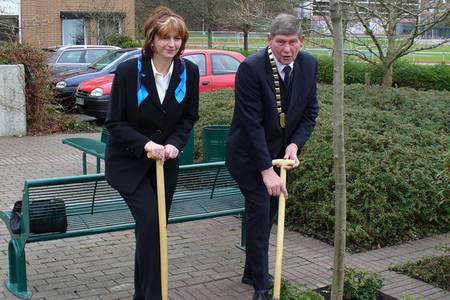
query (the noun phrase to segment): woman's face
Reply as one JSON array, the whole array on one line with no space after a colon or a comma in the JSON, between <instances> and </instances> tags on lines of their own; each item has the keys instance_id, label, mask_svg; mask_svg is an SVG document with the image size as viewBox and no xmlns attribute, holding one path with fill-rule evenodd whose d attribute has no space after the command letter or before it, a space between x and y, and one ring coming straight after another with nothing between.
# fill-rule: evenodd
<instances>
[{"instance_id":1,"label":"woman's face","mask_svg":"<svg viewBox=\"0 0 450 300\"><path fill-rule=\"evenodd\" d=\"M161 36L157 35L155 36L153 44L154 48L153 47L154 56L159 56L162 58L169 59L173 59L174 57L178 52L181 46L182 42L182 38L174 33L165 36Z\"/></svg>"}]
</instances>

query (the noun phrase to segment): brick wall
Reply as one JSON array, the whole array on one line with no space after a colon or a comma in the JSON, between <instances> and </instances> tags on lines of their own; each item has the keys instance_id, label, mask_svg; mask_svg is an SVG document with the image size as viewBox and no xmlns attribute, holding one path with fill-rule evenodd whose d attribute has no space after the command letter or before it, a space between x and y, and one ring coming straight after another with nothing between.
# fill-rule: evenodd
<instances>
[{"instance_id":1,"label":"brick wall","mask_svg":"<svg viewBox=\"0 0 450 300\"><path fill-rule=\"evenodd\" d=\"M135 25L135 17L134 0L21 0L22 24L22 33L23 41L32 45L40 48L62 44L62 20L60 16L60 12L85 12L89 16L96 12L107 13L105 12L121 13L125 15L122 27L122 33L134 37ZM86 33L86 43L96 44L96 21L92 19L86 23L86 30L91 31Z\"/></svg>"}]
</instances>

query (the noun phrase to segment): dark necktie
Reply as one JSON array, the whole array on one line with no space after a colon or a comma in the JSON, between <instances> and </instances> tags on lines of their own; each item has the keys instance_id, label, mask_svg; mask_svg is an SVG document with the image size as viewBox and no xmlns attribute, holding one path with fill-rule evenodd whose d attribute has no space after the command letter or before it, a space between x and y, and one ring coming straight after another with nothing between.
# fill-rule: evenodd
<instances>
[{"instance_id":1,"label":"dark necktie","mask_svg":"<svg viewBox=\"0 0 450 300\"><path fill-rule=\"evenodd\" d=\"M290 91L291 85L291 75L290 77L291 71L291 67L288 65L287 65L283 68L284 76L284 82L286 90L286 91Z\"/></svg>"},{"instance_id":2,"label":"dark necktie","mask_svg":"<svg viewBox=\"0 0 450 300\"><path fill-rule=\"evenodd\" d=\"M289 107L289 103L291 91L291 67L288 65L287 65L283 68L284 76L284 87L285 85L284 94L284 100L283 98L284 105L283 105L286 111L287 111L288 107Z\"/></svg>"}]
</instances>

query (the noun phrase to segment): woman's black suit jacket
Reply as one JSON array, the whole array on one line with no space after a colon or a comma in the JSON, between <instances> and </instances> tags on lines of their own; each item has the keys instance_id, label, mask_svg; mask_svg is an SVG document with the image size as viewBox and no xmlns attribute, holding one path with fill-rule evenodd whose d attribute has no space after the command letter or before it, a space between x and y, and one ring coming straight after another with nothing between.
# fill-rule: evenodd
<instances>
[{"instance_id":1,"label":"woman's black suit jacket","mask_svg":"<svg viewBox=\"0 0 450 300\"><path fill-rule=\"evenodd\" d=\"M148 159L144 150L144 146L149 140L162 145L170 144L181 150L186 143L193 125L198 119L198 87L199 77L198 66L184 59L187 73L186 92L184 100L179 103L174 96L174 92L180 81L180 76L183 68L180 59L175 60L172 74L165 98L162 105L159 99L150 60L150 59L142 55L142 71L141 82L149 92L149 96L138 106L137 95L138 83L137 58L124 62L118 66L112 85L111 100L106 118L105 125L111 134L106 147L105 158L105 173L107 181L120 192L129 194L134 192L138 185L149 172L151 167L155 165L153 161ZM176 177L178 169L178 159L173 159L165 162L165 178Z\"/></svg>"}]
</instances>

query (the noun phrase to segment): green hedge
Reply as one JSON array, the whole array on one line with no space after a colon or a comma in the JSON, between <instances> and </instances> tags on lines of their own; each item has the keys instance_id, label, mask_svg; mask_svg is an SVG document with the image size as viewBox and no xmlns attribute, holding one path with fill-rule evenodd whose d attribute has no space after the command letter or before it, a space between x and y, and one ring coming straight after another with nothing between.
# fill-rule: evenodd
<instances>
[{"instance_id":1,"label":"green hedge","mask_svg":"<svg viewBox=\"0 0 450 300\"><path fill-rule=\"evenodd\" d=\"M410 87L421 90L450 90L450 65L441 64L433 65L424 65L412 64L404 62L394 64L393 85L399 87ZM369 73L372 83L378 85L382 85L382 72L380 67L367 63L356 61L348 56L345 60L345 84L365 83L365 73ZM318 82L328 84L332 84L333 68L333 57L322 55L317 55L316 57L319 63L318 76ZM234 49L228 49L240 52L246 56L254 54L256 50L245 51L242 49L238 50Z\"/></svg>"},{"instance_id":2,"label":"green hedge","mask_svg":"<svg viewBox=\"0 0 450 300\"><path fill-rule=\"evenodd\" d=\"M395 65L394 70L394 84L396 84L400 87L412 87L416 89L427 90L431 89L440 90L450 90L450 65L441 64L433 65L417 65L405 63L400 63Z\"/></svg>"},{"instance_id":3,"label":"green hedge","mask_svg":"<svg viewBox=\"0 0 450 300\"><path fill-rule=\"evenodd\" d=\"M442 64L434 65L418 65L406 63L398 63L394 65L393 85L400 87L410 87L422 90L450 90L450 66ZM369 73L371 78L372 83L379 85L382 83L382 75L381 68L367 63L356 62L348 58L345 61L345 81L347 84L364 83L365 79L365 73ZM326 56L316 56L319 62L318 77L318 82L332 84L333 68L333 61L332 57Z\"/></svg>"},{"instance_id":4,"label":"green hedge","mask_svg":"<svg viewBox=\"0 0 450 300\"><path fill-rule=\"evenodd\" d=\"M375 248L450 230L449 173L450 165L449 139L450 133L449 120L450 104L447 91L417 91L408 88L388 89L376 86L366 93L362 85L354 85L346 87L345 106L347 187L348 214L347 245L350 249L359 250ZM321 109L316 130L305 150L300 168L290 174L290 195L287 208L287 224L292 228L332 244L334 231L334 188L331 116L332 86L320 85L318 92ZM197 157L200 152L202 126L216 124L229 124L233 110L233 91L222 91L201 94L200 119L197 125Z\"/></svg>"},{"instance_id":5,"label":"green hedge","mask_svg":"<svg viewBox=\"0 0 450 300\"><path fill-rule=\"evenodd\" d=\"M140 41L134 40L130 37L126 35L122 34L110 34L106 39L104 44L116 46L123 48L138 48L143 47L143 45Z\"/></svg>"}]
</instances>

